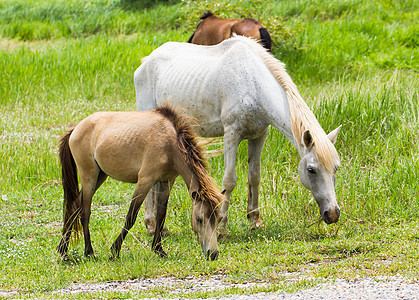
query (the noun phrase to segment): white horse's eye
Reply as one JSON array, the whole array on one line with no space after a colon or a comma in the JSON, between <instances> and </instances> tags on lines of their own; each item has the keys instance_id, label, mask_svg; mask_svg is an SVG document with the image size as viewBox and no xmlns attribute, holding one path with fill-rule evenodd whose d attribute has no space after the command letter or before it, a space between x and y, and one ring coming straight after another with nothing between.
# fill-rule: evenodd
<instances>
[{"instance_id":1,"label":"white horse's eye","mask_svg":"<svg viewBox=\"0 0 419 300\"><path fill-rule=\"evenodd\" d=\"M202 218L198 216L197 218L196 216L196 221L201 224L203 223L203 219Z\"/></svg>"},{"instance_id":2,"label":"white horse's eye","mask_svg":"<svg viewBox=\"0 0 419 300\"><path fill-rule=\"evenodd\" d=\"M310 166L309 167L308 165L307 170L310 174L316 174L316 169L314 167Z\"/></svg>"}]
</instances>

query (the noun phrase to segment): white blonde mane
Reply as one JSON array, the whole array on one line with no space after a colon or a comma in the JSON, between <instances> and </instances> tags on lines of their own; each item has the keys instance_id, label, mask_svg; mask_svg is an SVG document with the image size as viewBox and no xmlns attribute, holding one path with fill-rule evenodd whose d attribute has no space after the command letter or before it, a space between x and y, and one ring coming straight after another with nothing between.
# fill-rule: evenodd
<instances>
[{"instance_id":1,"label":"white blonde mane","mask_svg":"<svg viewBox=\"0 0 419 300\"><path fill-rule=\"evenodd\" d=\"M231 39L240 39L246 42L263 60L265 64L277 80L285 92L288 99L292 131L294 138L299 147L300 146L303 133L308 129L313 139L316 156L321 165L328 171L332 173L334 172L337 164L339 164L339 156L333 144L329 139L314 115L300 95L296 86L287 72L286 73L285 64L278 60L272 55L265 50L262 46L253 39L236 36Z\"/></svg>"}]
</instances>

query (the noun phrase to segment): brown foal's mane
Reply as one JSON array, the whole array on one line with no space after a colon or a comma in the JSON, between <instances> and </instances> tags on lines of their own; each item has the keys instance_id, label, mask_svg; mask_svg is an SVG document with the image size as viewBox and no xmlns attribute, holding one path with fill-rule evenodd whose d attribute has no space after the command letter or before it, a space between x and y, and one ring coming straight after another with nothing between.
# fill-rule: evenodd
<instances>
[{"instance_id":1,"label":"brown foal's mane","mask_svg":"<svg viewBox=\"0 0 419 300\"><path fill-rule=\"evenodd\" d=\"M187 166L190 168L197 178L200 186L199 191L200 198L204 201L209 201L212 207L215 208L221 203L223 196L217 187L213 179L208 174L206 170L207 165L203 153L203 149L198 144L196 135L190 123L191 118L184 116L179 113L179 109L174 108L170 104L166 103L155 108L154 111L159 113L167 119L171 121L174 126L177 133L178 146L180 151Z\"/></svg>"}]
</instances>

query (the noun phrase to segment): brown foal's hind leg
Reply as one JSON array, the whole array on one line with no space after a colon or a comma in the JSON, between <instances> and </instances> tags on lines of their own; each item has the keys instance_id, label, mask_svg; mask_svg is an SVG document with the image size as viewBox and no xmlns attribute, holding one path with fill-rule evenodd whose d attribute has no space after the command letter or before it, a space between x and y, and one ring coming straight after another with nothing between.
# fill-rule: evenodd
<instances>
[{"instance_id":1,"label":"brown foal's hind leg","mask_svg":"<svg viewBox=\"0 0 419 300\"><path fill-rule=\"evenodd\" d=\"M106 178L106 174L103 173L99 168L95 162L92 166L85 165L85 168L80 168L80 175L82 188L81 193L81 209L80 220L82 225L85 244L85 250L84 252L85 256L91 256L94 254L93 249L91 242L90 232L89 225L90 220L92 199L94 194L99 186L103 183Z\"/></svg>"},{"instance_id":2,"label":"brown foal's hind leg","mask_svg":"<svg viewBox=\"0 0 419 300\"><path fill-rule=\"evenodd\" d=\"M80 192L76 201L78 208L73 214L68 221L63 227L63 235L60 242L58 246L58 251L64 259L67 257L68 246L72 231L73 225L77 221L77 217L80 213L82 209L81 207L82 199L82 192ZM85 255L93 255L93 250L91 244L90 237L90 233L86 234L89 236L87 243L86 242L86 235L84 232L85 240ZM101 186L106 179L107 175L101 171L100 171L95 187L95 191ZM89 220L87 220L87 231L89 231L88 224ZM90 211L90 206L89 209Z\"/></svg>"},{"instance_id":3,"label":"brown foal's hind leg","mask_svg":"<svg viewBox=\"0 0 419 300\"><path fill-rule=\"evenodd\" d=\"M171 186L170 181L162 181L157 185L159 189L156 189L157 195L157 200L156 204L157 208L156 213L156 225L154 237L152 244L152 250L164 258L168 256L163 249L161 244L161 240L163 233L164 223L166 215L168 202Z\"/></svg>"},{"instance_id":4,"label":"brown foal's hind leg","mask_svg":"<svg viewBox=\"0 0 419 300\"><path fill-rule=\"evenodd\" d=\"M108 175L101 170L100 170L96 185L95 190L96 191L98 190L100 186L104 183L108 176Z\"/></svg>"},{"instance_id":5,"label":"brown foal's hind leg","mask_svg":"<svg viewBox=\"0 0 419 300\"><path fill-rule=\"evenodd\" d=\"M93 185L83 186L81 193L82 195L82 208L80 220L82 225L85 244L85 250L84 252L85 256L89 256L93 255L93 250L91 242L89 226L90 217L91 213L91 207L92 199L95 189L94 187L96 184Z\"/></svg>"},{"instance_id":6,"label":"brown foal's hind leg","mask_svg":"<svg viewBox=\"0 0 419 300\"><path fill-rule=\"evenodd\" d=\"M126 216L126 220L123 228L119 235L112 245L111 250L112 255L109 259L113 260L118 257L121 249L122 244L128 232L134 224L136 220L138 212L148 192L151 188L153 186L154 182L142 180L137 183L135 191L133 195L129 210Z\"/></svg>"}]
</instances>

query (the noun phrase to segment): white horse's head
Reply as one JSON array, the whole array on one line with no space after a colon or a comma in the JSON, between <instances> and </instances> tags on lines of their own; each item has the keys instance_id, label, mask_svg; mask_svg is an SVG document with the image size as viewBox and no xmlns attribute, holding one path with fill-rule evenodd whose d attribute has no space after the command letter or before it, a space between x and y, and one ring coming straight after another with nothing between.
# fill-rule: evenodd
<instances>
[{"instance_id":1,"label":"white horse's head","mask_svg":"<svg viewBox=\"0 0 419 300\"><path fill-rule=\"evenodd\" d=\"M319 207L321 216L325 223L329 224L338 222L340 214L340 209L338 204L337 204L335 192L335 174L339 166L339 162L336 162L332 171L328 170L318 161L314 147L315 147L314 142L309 130L306 130L302 135L300 151L301 149L301 160L299 164L299 174L302 184L311 191ZM328 134L330 141L334 144L341 127L340 125L339 127Z\"/></svg>"}]
</instances>

